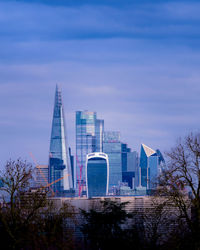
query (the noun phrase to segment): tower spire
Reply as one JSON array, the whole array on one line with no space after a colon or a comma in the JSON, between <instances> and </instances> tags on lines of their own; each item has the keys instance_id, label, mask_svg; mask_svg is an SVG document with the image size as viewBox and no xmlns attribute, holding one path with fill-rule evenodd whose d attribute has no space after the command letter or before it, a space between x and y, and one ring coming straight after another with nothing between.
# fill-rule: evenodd
<instances>
[{"instance_id":1,"label":"tower spire","mask_svg":"<svg viewBox=\"0 0 200 250\"><path fill-rule=\"evenodd\" d=\"M71 163L70 165L69 153L66 136L65 122L64 111L62 100L61 90L59 88L57 83L56 86L54 106L52 126L50 145L49 162L49 182L51 183L55 181L60 178L61 180L52 185L55 192L61 193L64 191L70 190L73 187L72 182Z\"/></svg>"}]
</instances>

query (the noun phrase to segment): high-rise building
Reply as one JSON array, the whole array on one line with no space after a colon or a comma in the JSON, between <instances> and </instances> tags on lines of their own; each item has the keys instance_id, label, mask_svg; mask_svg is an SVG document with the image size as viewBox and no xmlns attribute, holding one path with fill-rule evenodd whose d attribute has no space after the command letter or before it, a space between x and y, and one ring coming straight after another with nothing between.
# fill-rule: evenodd
<instances>
[{"instance_id":1,"label":"high-rise building","mask_svg":"<svg viewBox=\"0 0 200 250\"><path fill-rule=\"evenodd\" d=\"M125 172L127 172L127 154L132 151L131 150L131 149L127 147L127 144L126 143L122 143L121 146L122 160L122 173Z\"/></svg>"},{"instance_id":2,"label":"high-rise building","mask_svg":"<svg viewBox=\"0 0 200 250\"><path fill-rule=\"evenodd\" d=\"M56 182L51 186L56 195L62 195L68 192L73 188L72 180L72 176L70 160L69 152L67 144L66 135L65 122L63 105L62 101L61 92L58 88L56 85L54 108L52 126L50 146L49 161L49 183Z\"/></svg>"},{"instance_id":3,"label":"high-rise building","mask_svg":"<svg viewBox=\"0 0 200 250\"><path fill-rule=\"evenodd\" d=\"M132 189L136 188L136 187L138 184L139 180L138 157L138 153L135 151L131 152L131 149L127 147L127 144L123 143L121 144L122 156L122 181L128 183L128 186Z\"/></svg>"},{"instance_id":4,"label":"high-rise building","mask_svg":"<svg viewBox=\"0 0 200 250\"><path fill-rule=\"evenodd\" d=\"M48 185L48 165L38 165L37 167L36 165L35 172L35 183L36 187L44 187Z\"/></svg>"},{"instance_id":5,"label":"high-rise building","mask_svg":"<svg viewBox=\"0 0 200 250\"><path fill-rule=\"evenodd\" d=\"M109 171L109 165L108 156L104 153L99 152L101 153L91 153L87 155L86 166L86 179L87 193L87 197L89 198L97 196L104 196L108 194Z\"/></svg>"},{"instance_id":6,"label":"high-rise building","mask_svg":"<svg viewBox=\"0 0 200 250\"><path fill-rule=\"evenodd\" d=\"M85 173L86 159L86 155L93 152L102 152L103 133L104 129L104 121L102 120L97 119L97 117L96 112L82 111L77 111L76 114L76 173L73 175L78 177L74 184L78 189L79 187L79 196L81 191L82 193L86 192L86 178Z\"/></svg>"},{"instance_id":7,"label":"high-rise building","mask_svg":"<svg viewBox=\"0 0 200 250\"><path fill-rule=\"evenodd\" d=\"M104 132L103 147L103 152L107 154L108 155L109 163L109 188L119 185L120 182L122 182L122 160L120 136L120 132L116 131L106 131L108 132Z\"/></svg>"},{"instance_id":8,"label":"high-rise building","mask_svg":"<svg viewBox=\"0 0 200 250\"><path fill-rule=\"evenodd\" d=\"M158 176L159 163L159 159L158 155L155 150L154 150L147 146L143 144L141 145L140 164L140 171L141 175L140 177L141 179L140 183L142 187L146 187L148 189L154 189L156 186L156 179Z\"/></svg>"}]
</instances>

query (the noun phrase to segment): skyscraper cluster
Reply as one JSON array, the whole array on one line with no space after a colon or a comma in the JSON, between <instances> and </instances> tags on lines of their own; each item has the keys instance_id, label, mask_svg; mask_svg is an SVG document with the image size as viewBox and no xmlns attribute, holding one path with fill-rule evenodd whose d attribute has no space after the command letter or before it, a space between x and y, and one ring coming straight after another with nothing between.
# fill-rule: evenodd
<instances>
[{"instance_id":1,"label":"skyscraper cluster","mask_svg":"<svg viewBox=\"0 0 200 250\"><path fill-rule=\"evenodd\" d=\"M70 196L74 195L81 196L87 195L88 197L110 195L136 195L141 190L146 190L145 194L157 187L157 177L164 167L164 158L159 150L154 150L142 143L141 148L140 157L136 151L132 151L127 144L122 142L119 131L104 131L104 120L97 118L97 113L89 111L76 111L76 150L75 157L73 157L67 143L63 103L60 89L57 86L56 88L50 145L49 155L48 172L48 185L57 196ZM44 180L39 178L40 184L44 186ZM47 172L47 168L45 168L45 175Z\"/></svg>"},{"instance_id":2,"label":"skyscraper cluster","mask_svg":"<svg viewBox=\"0 0 200 250\"><path fill-rule=\"evenodd\" d=\"M108 192L110 195L125 194L139 194L139 190L146 190L146 194L150 190L155 189L157 185L157 178L164 166L164 158L159 150L156 151L143 144L141 146L140 158L137 152L131 150L126 143L122 143L119 131L104 131L104 121L97 119L97 115L96 112L82 111L77 111L76 114L76 171L77 175L76 184L79 191L79 195L83 195L86 194L87 184L86 172L87 164L86 158L89 153L102 152L108 156L109 166L109 176L108 185L109 189Z\"/></svg>"}]
</instances>

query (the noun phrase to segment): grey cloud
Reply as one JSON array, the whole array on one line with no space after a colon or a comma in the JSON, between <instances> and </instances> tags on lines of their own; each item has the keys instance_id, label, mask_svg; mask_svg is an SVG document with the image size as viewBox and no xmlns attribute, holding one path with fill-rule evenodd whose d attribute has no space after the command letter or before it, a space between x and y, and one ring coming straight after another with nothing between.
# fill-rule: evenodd
<instances>
[{"instance_id":1,"label":"grey cloud","mask_svg":"<svg viewBox=\"0 0 200 250\"><path fill-rule=\"evenodd\" d=\"M178 19L176 15L178 11L182 13L180 21L183 21L184 14L186 11L185 19L188 20L187 12L191 15L199 6L195 3L191 3L189 9L185 3L152 4L131 6L121 9L105 6L94 6L90 5L74 7L69 7L49 6L41 4L21 3L14 2L4 3L0 4L1 8L0 15L0 21L1 27L0 34L5 40L12 39L20 41L35 40L39 41L44 40L63 40L74 39L124 37L141 37L146 38L150 36L155 38L164 37L182 37L187 35L200 36L197 23L189 22L174 22ZM175 15L177 19L172 19Z\"/></svg>"},{"instance_id":2,"label":"grey cloud","mask_svg":"<svg viewBox=\"0 0 200 250\"><path fill-rule=\"evenodd\" d=\"M166 10L166 13L167 11L169 17L172 17L179 20L187 20L191 22L192 21L196 20L200 20L199 12L200 6L200 4L197 0L196 2L188 1L180 3L180 2L175 1L163 5Z\"/></svg>"},{"instance_id":3,"label":"grey cloud","mask_svg":"<svg viewBox=\"0 0 200 250\"><path fill-rule=\"evenodd\" d=\"M55 84L61 83L65 109L69 140L74 152L75 144L75 111L85 109L97 111L99 118L105 119L105 125L107 130L120 130L122 134L122 140L129 143L134 149L139 148L140 143L145 143L153 148L168 149L173 143L175 138L199 127L199 112L200 106L199 99L200 89L199 58L200 54L198 42L194 42L193 38L199 34L195 28L200 25L197 20L192 31L193 23L188 22L189 14L183 12L177 17L179 21L173 26L176 19L176 14L172 7L161 4L155 5L150 4L132 9L125 8L85 6L66 8L17 3L1 3L2 11L0 17L1 28L0 71L0 113L1 117L0 128L0 159L4 160L11 156L21 156L29 158L29 151L33 151L37 159L43 163L47 162L54 96ZM127 34L144 34L142 39L125 39ZM181 26L177 40L170 34L175 34ZM119 38L108 39L107 34L114 37L115 33ZM160 40L159 36L164 34L169 38ZM161 24L154 24L158 19Z\"/></svg>"}]
</instances>

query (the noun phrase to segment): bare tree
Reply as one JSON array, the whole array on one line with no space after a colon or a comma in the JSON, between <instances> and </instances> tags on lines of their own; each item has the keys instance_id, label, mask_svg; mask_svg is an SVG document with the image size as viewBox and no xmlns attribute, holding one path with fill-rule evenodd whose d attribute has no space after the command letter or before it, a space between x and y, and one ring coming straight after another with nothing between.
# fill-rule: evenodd
<instances>
[{"instance_id":1,"label":"bare tree","mask_svg":"<svg viewBox=\"0 0 200 250\"><path fill-rule=\"evenodd\" d=\"M194 134L192 133L183 139L179 139L176 146L167 153L168 159L167 167L164 172L159 179L160 186L158 190L158 195L164 195L171 203L174 207L179 209L179 218L184 219L187 224L193 240L196 249L199 249L200 245L200 241L199 237L200 233L200 133Z\"/></svg>"},{"instance_id":2,"label":"bare tree","mask_svg":"<svg viewBox=\"0 0 200 250\"><path fill-rule=\"evenodd\" d=\"M28 232L30 232L30 228L35 228L34 224L37 220L36 219L40 213L40 209L46 205L46 193L39 190L32 192L29 189L30 181L32 177L32 165L19 159L16 161L11 160L7 162L4 170L0 174L0 179L2 183L1 191L2 195L2 201L0 211L0 221L1 231L3 235L8 248L16 248L20 246L25 239L27 239Z\"/></svg>"},{"instance_id":3,"label":"bare tree","mask_svg":"<svg viewBox=\"0 0 200 250\"><path fill-rule=\"evenodd\" d=\"M43 189L30 189L30 182L32 178L32 174L33 170L32 165L20 159L16 161L8 161L3 172L0 173L0 179L2 183L1 191L4 192L0 209L0 223L1 245L5 244L7 249L73 249L72 231L69 225L69 221L73 219L74 214L73 207L68 204L65 204L60 207L55 206L52 201L47 198L47 192Z\"/></svg>"},{"instance_id":4,"label":"bare tree","mask_svg":"<svg viewBox=\"0 0 200 250\"><path fill-rule=\"evenodd\" d=\"M147 207L141 212L140 213L142 217L143 224L144 236L146 244L147 249L162 249L162 248L166 243L176 227L176 220L177 216L176 213L177 211L171 207L171 205L167 200L165 197L161 197L153 196L149 198L149 203Z\"/></svg>"}]
</instances>

